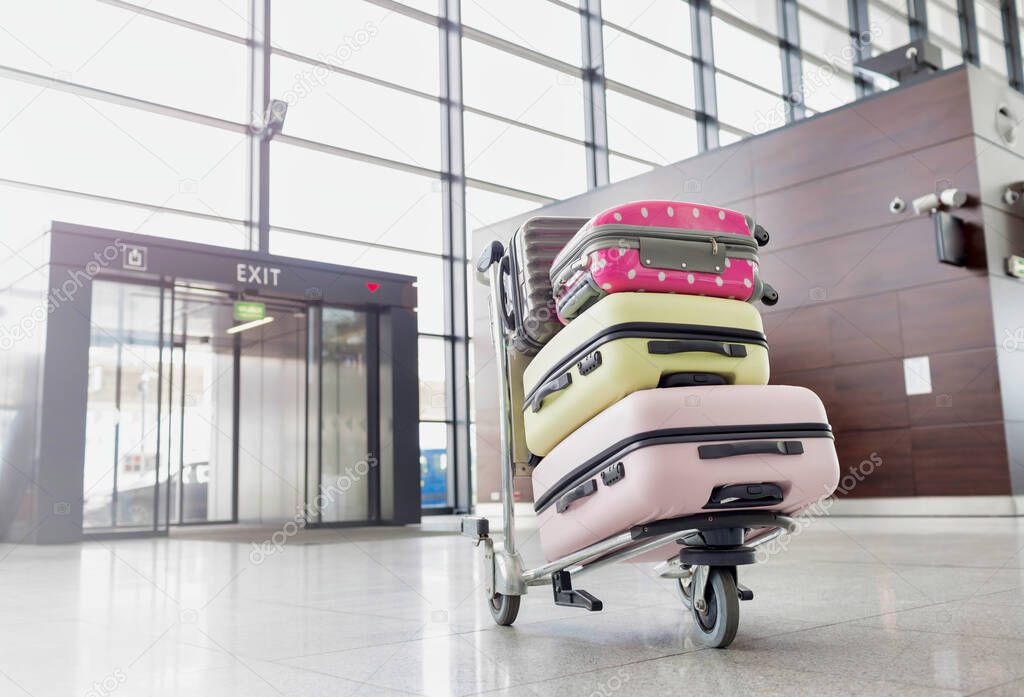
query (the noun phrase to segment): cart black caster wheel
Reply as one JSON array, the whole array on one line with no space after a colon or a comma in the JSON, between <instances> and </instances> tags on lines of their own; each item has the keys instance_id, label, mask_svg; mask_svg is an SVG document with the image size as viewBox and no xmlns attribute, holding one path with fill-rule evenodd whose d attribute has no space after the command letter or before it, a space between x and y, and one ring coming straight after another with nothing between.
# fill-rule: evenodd
<instances>
[{"instance_id":1,"label":"cart black caster wheel","mask_svg":"<svg viewBox=\"0 0 1024 697\"><path fill-rule=\"evenodd\" d=\"M489 600L488 605L493 618L496 623L501 626L511 626L517 617L520 606L521 596L513 596L497 593Z\"/></svg>"},{"instance_id":2,"label":"cart black caster wheel","mask_svg":"<svg viewBox=\"0 0 1024 697\"><path fill-rule=\"evenodd\" d=\"M709 571L709 575L704 594L705 606L703 610L692 608L694 619L701 636L702 643L711 648L726 648L734 641L739 621L739 596L732 571L724 567L712 567Z\"/></svg>"},{"instance_id":3,"label":"cart black caster wheel","mask_svg":"<svg viewBox=\"0 0 1024 697\"><path fill-rule=\"evenodd\" d=\"M677 594L685 607L689 610L692 610L692 591L693 577L675 579L675 587Z\"/></svg>"}]
</instances>

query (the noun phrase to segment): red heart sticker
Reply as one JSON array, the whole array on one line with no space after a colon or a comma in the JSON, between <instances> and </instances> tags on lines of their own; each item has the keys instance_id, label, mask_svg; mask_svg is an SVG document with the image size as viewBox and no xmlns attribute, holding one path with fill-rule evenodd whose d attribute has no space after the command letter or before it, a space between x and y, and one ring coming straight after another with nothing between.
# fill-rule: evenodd
<instances>
[{"instance_id":1,"label":"red heart sticker","mask_svg":"<svg viewBox=\"0 0 1024 697\"><path fill-rule=\"evenodd\" d=\"M375 293L380 287L380 283L370 282L366 282L366 287L371 293Z\"/></svg>"}]
</instances>

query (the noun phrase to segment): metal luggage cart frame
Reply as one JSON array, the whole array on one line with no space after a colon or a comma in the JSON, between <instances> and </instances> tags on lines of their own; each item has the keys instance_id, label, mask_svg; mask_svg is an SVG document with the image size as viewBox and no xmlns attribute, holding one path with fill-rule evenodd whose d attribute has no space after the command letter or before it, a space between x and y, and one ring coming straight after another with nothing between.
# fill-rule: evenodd
<instances>
[{"instance_id":1,"label":"metal luggage cart frame","mask_svg":"<svg viewBox=\"0 0 1024 697\"><path fill-rule=\"evenodd\" d=\"M527 568L516 545L513 482L516 472L512 454L513 420L508 351L508 330L504 307L503 263L504 245L494 240L482 253L475 266L488 277L490 326L498 369L501 494L503 530L502 545L496 548L487 517L464 517L461 522L461 534L475 541L482 550L485 578L485 594L492 616L499 625L511 625L517 617L521 599L530 587L551 584L555 603L595 611L603 608L602 602L586 591L572 588L572 581L580 576L615 563L626 561L672 542L681 543L681 554L655 566L657 575L675 582L684 605L692 612L705 645L725 648L734 639L739 616L738 601L752 599L752 592L737 582L736 566L755 562L755 548L797 528L793 518L770 512L746 511L719 511L643 524L535 568Z\"/></svg>"}]
</instances>

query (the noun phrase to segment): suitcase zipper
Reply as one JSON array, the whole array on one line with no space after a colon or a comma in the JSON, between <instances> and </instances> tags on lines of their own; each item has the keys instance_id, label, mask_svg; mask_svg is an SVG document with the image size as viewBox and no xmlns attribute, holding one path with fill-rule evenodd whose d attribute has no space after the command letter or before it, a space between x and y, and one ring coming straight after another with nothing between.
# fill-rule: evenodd
<instances>
[{"instance_id":1,"label":"suitcase zipper","mask_svg":"<svg viewBox=\"0 0 1024 697\"><path fill-rule=\"evenodd\" d=\"M601 471L630 453L643 448L652 446L709 441L738 440L771 440L813 438L834 438L830 425L819 423L797 423L793 424L775 424L715 427L692 427L658 430L641 433L616 443L590 458L564 475L535 502L535 512L540 513L551 505L562 493L597 475Z\"/></svg>"},{"instance_id":2,"label":"suitcase zipper","mask_svg":"<svg viewBox=\"0 0 1024 697\"><path fill-rule=\"evenodd\" d=\"M764 334L756 331L714 326L636 322L613 325L608 327L574 350L544 373L536 383L526 394L524 400L524 409L532 403L533 395L544 385L559 374L570 370L572 366L591 354L603 345L620 338L633 338L674 341L709 341L726 345L739 344L754 344L769 348ZM737 351L735 357L741 357Z\"/></svg>"}]
</instances>

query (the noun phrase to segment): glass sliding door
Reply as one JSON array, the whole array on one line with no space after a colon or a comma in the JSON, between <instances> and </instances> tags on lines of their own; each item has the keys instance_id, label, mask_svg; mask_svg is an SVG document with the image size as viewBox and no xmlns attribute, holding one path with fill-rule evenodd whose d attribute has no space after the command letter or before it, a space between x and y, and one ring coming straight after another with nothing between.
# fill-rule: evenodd
<instances>
[{"instance_id":1,"label":"glass sliding door","mask_svg":"<svg viewBox=\"0 0 1024 697\"><path fill-rule=\"evenodd\" d=\"M164 291L161 287L96 280L93 284L92 327L89 354L89 373L83 494L83 529L96 531L108 528L146 530L162 529L166 523L166 510L160 500L161 479L167 476L160 466L160 433L161 365L164 332L162 327Z\"/></svg>"},{"instance_id":2,"label":"glass sliding door","mask_svg":"<svg viewBox=\"0 0 1024 697\"><path fill-rule=\"evenodd\" d=\"M366 521L378 512L371 499L372 484L378 473L367 462L369 449L368 397L371 373L369 356L368 317L364 312L339 308L323 308L321 315L319 378L320 393L319 410L319 498L314 500L318 522L331 523Z\"/></svg>"},{"instance_id":3,"label":"glass sliding door","mask_svg":"<svg viewBox=\"0 0 1024 697\"><path fill-rule=\"evenodd\" d=\"M234 415L234 339L225 332L232 325L232 298L228 293L178 286L174 293L173 344L170 372L170 398L166 406L170 414L170 482L168 495L171 523L231 522L234 518L234 474L235 458L233 433Z\"/></svg>"},{"instance_id":4,"label":"glass sliding door","mask_svg":"<svg viewBox=\"0 0 1024 697\"><path fill-rule=\"evenodd\" d=\"M238 519L245 522L274 523L294 519L302 514L305 501L304 483L306 475L306 378L308 341L306 311L305 307L266 300L266 316L272 319L269 323L241 331L233 335L238 343L239 370L238 408L239 412L238 439Z\"/></svg>"}]
</instances>

